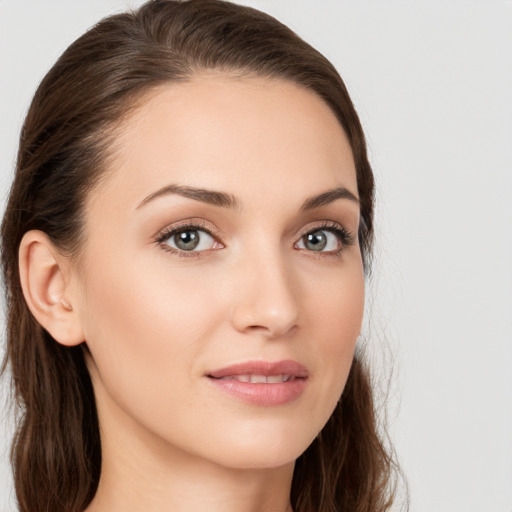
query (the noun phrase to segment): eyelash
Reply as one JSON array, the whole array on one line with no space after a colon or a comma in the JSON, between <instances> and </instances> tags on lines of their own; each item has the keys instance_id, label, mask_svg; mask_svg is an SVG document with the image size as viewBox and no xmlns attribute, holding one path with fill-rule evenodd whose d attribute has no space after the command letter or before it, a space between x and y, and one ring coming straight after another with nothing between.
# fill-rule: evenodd
<instances>
[{"instance_id":1,"label":"eyelash","mask_svg":"<svg viewBox=\"0 0 512 512\"><path fill-rule=\"evenodd\" d=\"M319 231L327 231L334 234L338 239L340 243L340 247L335 251L307 251L313 256L320 257L340 257L342 253L347 247L355 244L355 238L352 233L338 223L331 221L324 221L323 223L311 229L308 229L301 234L298 241L305 239L303 238Z\"/></svg>"},{"instance_id":2,"label":"eyelash","mask_svg":"<svg viewBox=\"0 0 512 512\"><path fill-rule=\"evenodd\" d=\"M200 257L201 253L208 251L187 251L176 249L165 243L168 239L179 233L189 231L200 231L205 233L217 241L218 235L204 225L199 223L189 223L167 228L158 235L155 241L164 251L183 257ZM344 249L348 246L354 245L355 239L352 233L337 223L329 221L326 221L321 224L305 231L301 233L298 240L294 246L309 235L321 231L328 231L334 234L338 239L340 243L339 249L334 252L332 251L307 251L307 249L298 249L305 250L315 256L340 256Z\"/></svg>"},{"instance_id":3,"label":"eyelash","mask_svg":"<svg viewBox=\"0 0 512 512\"><path fill-rule=\"evenodd\" d=\"M200 231L205 233L217 241L218 235L201 223L187 223L181 225L170 227L161 232L156 239L156 243L166 252L177 255L181 257L199 257L203 251L185 251L173 248L165 242L170 238L176 235L176 234L188 231Z\"/></svg>"}]
</instances>

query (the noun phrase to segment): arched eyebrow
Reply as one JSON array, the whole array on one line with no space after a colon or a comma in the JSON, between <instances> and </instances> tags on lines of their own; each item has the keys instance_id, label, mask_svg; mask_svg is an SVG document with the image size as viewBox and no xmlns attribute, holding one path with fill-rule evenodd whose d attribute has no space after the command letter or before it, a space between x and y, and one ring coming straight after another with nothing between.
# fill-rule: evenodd
<instances>
[{"instance_id":1,"label":"arched eyebrow","mask_svg":"<svg viewBox=\"0 0 512 512\"><path fill-rule=\"evenodd\" d=\"M177 195L216 206L227 208L237 209L241 207L241 203L235 196L224 192L186 186L171 184L160 189L152 193L145 198L138 204L137 209L138 209L155 199L167 195ZM359 199L349 190L341 186L306 199L300 209L301 212L311 210L331 203L339 199L347 199L359 205Z\"/></svg>"},{"instance_id":2,"label":"arched eyebrow","mask_svg":"<svg viewBox=\"0 0 512 512\"><path fill-rule=\"evenodd\" d=\"M167 195L173 194L177 195L216 206L235 209L240 207L240 203L233 195L222 192L188 186L170 185L166 186L149 195L138 204L137 209L140 208L156 198Z\"/></svg>"},{"instance_id":3,"label":"arched eyebrow","mask_svg":"<svg viewBox=\"0 0 512 512\"><path fill-rule=\"evenodd\" d=\"M344 187L337 187L333 189L317 195L313 196L309 198L305 201L300 209L301 212L310 210L324 206L331 203L336 200L341 199L347 199L359 205L359 200L354 193Z\"/></svg>"}]
</instances>

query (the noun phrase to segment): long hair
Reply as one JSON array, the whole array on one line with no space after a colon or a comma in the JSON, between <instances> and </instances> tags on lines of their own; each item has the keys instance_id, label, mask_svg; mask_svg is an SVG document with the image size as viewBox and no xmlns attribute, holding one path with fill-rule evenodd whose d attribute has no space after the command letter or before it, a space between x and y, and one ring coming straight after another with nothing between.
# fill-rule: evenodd
<instances>
[{"instance_id":1,"label":"long hair","mask_svg":"<svg viewBox=\"0 0 512 512\"><path fill-rule=\"evenodd\" d=\"M23 235L32 228L44 231L58 248L72 256L78 254L83 242L83 207L85 198L104 173L116 126L148 91L163 84L183 82L208 69L288 80L317 94L333 111L348 137L355 161L361 218L359 236L366 273L369 269L373 235L373 175L367 156L364 135L357 115L342 79L328 60L277 20L254 9L218 0L151 0L134 12L115 15L100 21L70 46L43 79L33 99L21 133L15 178L2 225L2 259L7 308L7 347L3 370L10 366L19 416L11 455L17 499L21 512L82 512L96 493L101 467L101 448L98 420L92 384L84 360L84 345L69 348L59 344L34 320L23 298L18 268L18 249ZM391 504L394 461L379 434L369 372L359 354L354 359L344 392L331 418L314 442L296 462L291 493L292 504L296 512L383 512Z\"/></svg>"}]
</instances>

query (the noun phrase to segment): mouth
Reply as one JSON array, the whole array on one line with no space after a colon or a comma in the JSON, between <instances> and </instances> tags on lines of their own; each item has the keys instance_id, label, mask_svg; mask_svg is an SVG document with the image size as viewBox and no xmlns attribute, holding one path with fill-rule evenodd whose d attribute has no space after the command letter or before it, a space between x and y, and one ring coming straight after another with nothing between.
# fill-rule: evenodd
<instances>
[{"instance_id":1,"label":"mouth","mask_svg":"<svg viewBox=\"0 0 512 512\"><path fill-rule=\"evenodd\" d=\"M206 376L215 387L235 398L254 405L265 406L272 406L283 405L298 399L305 389L309 373L306 367L294 361L286 360L277 362L259 361L251 361L230 366L209 372Z\"/></svg>"},{"instance_id":2,"label":"mouth","mask_svg":"<svg viewBox=\"0 0 512 512\"><path fill-rule=\"evenodd\" d=\"M281 382L297 378L308 378L308 369L303 365L297 362L290 360L284 360L275 362L255 360L236 364L209 372L207 376L211 378L218 379L245 377L254 377L258 379L254 383L264 383L267 381L262 378L279 378ZM244 382L250 382L245 379Z\"/></svg>"},{"instance_id":3,"label":"mouth","mask_svg":"<svg viewBox=\"0 0 512 512\"><path fill-rule=\"evenodd\" d=\"M271 375L244 374L242 375L233 375L217 378L219 380L235 380L241 382L256 384L276 384L284 382L288 382L296 379L297 377L289 374ZM208 376L211 378L215 378L217 377Z\"/></svg>"}]
</instances>

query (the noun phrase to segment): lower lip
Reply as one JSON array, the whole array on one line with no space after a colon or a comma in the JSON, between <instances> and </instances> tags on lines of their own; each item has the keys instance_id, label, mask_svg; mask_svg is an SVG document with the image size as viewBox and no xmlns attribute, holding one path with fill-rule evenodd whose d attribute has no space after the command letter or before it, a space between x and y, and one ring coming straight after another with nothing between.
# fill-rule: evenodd
<instances>
[{"instance_id":1,"label":"lower lip","mask_svg":"<svg viewBox=\"0 0 512 512\"><path fill-rule=\"evenodd\" d=\"M251 383L243 382L232 379L217 379L208 377L208 380L214 385L222 391L238 399L251 404L261 406L277 406L286 404L299 398L302 394L305 388L307 379L303 378L297 378L290 381L279 383Z\"/></svg>"}]
</instances>

